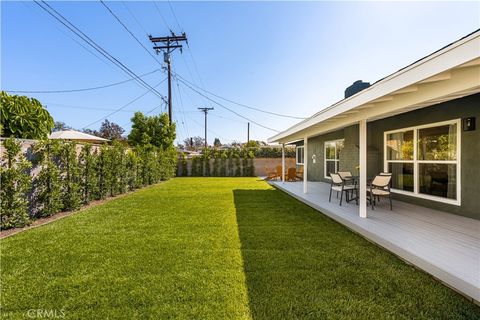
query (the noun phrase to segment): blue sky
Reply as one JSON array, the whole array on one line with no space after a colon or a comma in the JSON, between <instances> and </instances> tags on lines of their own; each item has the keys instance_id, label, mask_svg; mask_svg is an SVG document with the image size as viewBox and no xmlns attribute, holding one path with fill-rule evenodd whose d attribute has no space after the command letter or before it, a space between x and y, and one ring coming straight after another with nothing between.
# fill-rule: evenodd
<instances>
[{"instance_id":1,"label":"blue sky","mask_svg":"<svg viewBox=\"0 0 480 320\"><path fill-rule=\"evenodd\" d=\"M157 2L161 16L152 2L106 2L110 7L147 48L151 47L145 31L155 36L167 35L169 28L176 32L186 31L190 47L172 55L174 70L189 81L219 95L253 107L284 114L307 117L341 99L345 88L356 80L375 81L479 28L480 22L480 4L475 2L173 2ZM1 90L59 90L100 86L128 79L124 73L110 63L93 55L72 39L81 40L32 2L1 2ZM99 2L54 2L49 3L111 54L139 75L161 68L106 10ZM64 94L30 94L45 104L54 118L76 128L81 128L104 117L147 91L133 81L106 89ZM209 144L217 136L223 142L246 141L247 121L207 100L183 85L174 81L174 119L177 123L177 135L179 142L188 136L203 135L203 115L196 108L205 106L216 108L209 115ZM161 112L159 97L148 94L139 100L108 118L130 130L129 120L135 110ZM282 130L299 121L254 111L216 99L221 103L250 119L271 128ZM265 140L276 132L251 124L251 139ZM166 75L160 71L143 78L152 86L164 79ZM157 89L166 96L167 89L165 81ZM99 121L88 128L97 129ZM140 23L135 22L127 7Z\"/></svg>"}]
</instances>

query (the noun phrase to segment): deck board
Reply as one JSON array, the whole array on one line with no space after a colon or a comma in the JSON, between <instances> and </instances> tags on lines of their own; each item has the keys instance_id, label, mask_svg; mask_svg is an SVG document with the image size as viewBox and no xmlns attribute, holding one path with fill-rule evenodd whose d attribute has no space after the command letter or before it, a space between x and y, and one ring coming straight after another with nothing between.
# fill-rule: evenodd
<instances>
[{"instance_id":1,"label":"deck board","mask_svg":"<svg viewBox=\"0 0 480 320\"><path fill-rule=\"evenodd\" d=\"M273 181L273 185L348 227L353 230L427 272L461 293L473 299L478 303L480 302L480 221L444 212L399 201L393 199L393 211L390 210L388 200L382 200L374 209L368 208L368 219L359 218L358 207L354 202L339 205L339 201L332 193L332 201L328 203L329 185L321 182L308 182L308 194L303 194L303 182L283 182Z\"/></svg>"}]
</instances>

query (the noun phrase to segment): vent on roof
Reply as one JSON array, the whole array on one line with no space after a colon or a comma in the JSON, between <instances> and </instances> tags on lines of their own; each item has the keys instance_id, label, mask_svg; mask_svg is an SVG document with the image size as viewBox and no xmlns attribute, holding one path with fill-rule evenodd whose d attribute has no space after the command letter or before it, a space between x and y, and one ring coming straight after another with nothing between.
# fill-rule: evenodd
<instances>
[{"instance_id":1,"label":"vent on roof","mask_svg":"<svg viewBox=\"0 0 480 320\"><path fill-rule=\"evenodd\" d=\"M371 83L367 82L363 82L362 80L357 80L350 86L346 88L345 93L345 98L347 98L369 87Z\"/></svg>"}]
</instances>

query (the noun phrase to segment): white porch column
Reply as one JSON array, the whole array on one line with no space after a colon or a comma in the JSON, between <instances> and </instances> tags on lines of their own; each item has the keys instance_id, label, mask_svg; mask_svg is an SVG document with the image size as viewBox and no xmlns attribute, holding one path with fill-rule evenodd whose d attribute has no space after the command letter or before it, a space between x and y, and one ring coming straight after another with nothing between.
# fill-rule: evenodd
<instances>
[{"instance_id":1,"label":"white porch column","mask_svg":"<svg viewBox=\"0 0 480 320\"><path fill-rule=\"evenodd\" d=\"M360 178L359 187L359 216L363 218L367 218L367 124L365 119L359 122L359 167L360 165L359 174Z\"/></svg>"},{"instance_id":2,"label":"white porch column","mask_svg":"<svg viewBox=\"0 0 480 320\"><path fill-rule=\"evenodd\" d=\"M303 161L304 165L303 182L303 192L306 193L308 192L308 183L307 179L308 173L308 139L306 136L304 139L304 157Z\"/></svg>"},{"instance_id":3,"label":"white porch column","mask_svg":"<svg viewBox=\"0 0 480 320\"><path fill-rule=\"evenodd\" d=\"M282 177L282 182L285 182L285 145L286 144L282 143L282 175L281 179Z\"/></svg>"}]
</instances>

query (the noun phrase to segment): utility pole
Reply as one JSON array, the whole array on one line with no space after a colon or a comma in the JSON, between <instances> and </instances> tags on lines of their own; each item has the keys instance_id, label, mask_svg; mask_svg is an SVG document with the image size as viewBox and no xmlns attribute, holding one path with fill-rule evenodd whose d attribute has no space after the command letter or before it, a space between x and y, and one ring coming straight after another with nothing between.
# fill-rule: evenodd
<instances>
[{"instance_id":1,"label":"utility pole","mask_svg":"<svg viewBox=\"0 0 480 320\"><path fill-rule=\"evenodd\" d=\"M185 33L177 37L172 31L171 36L157 37L152 37L150 34L149 37L150 41L154 44L153 48L158 55L160 51L164 53L164 61L167 65L168 73L168 109L170 125L172 122L172 105L171 82L171 62L170 55L174 50L178 48L182 53L182 45L178 43L183 41L187 42L187 38ZM162 45L158 45L159 42Z\"/></svg>"},{"instance_id":2,"label":"utility pole","mask_svg":"<svg viewBox=\"0 0 480 320\"><path fill-rule=\"evenodd\" d=\"M249 143L250 139L250 122L248 122L247 125L247 143Z\"/></svg>"},{"instance_id":3,"label":"utility pole","mask_svg":"<svg viewBox=\"0 0 480 320\"><path fill-rule=\"evenodd\" d=\"M208 145L207 142L207 115L209 110L214 110L214 108L212 107L205 107L203 108L196 108L198 109L203 112L204 112L205 118L205 148L206 150Z\"/></svg>"}]
</instances>

